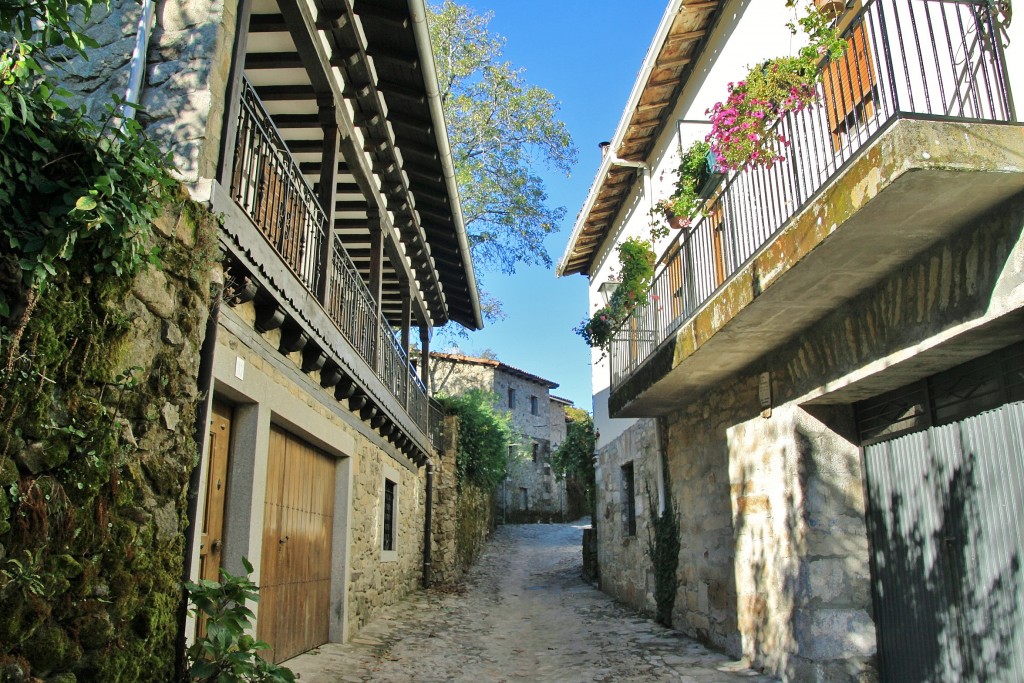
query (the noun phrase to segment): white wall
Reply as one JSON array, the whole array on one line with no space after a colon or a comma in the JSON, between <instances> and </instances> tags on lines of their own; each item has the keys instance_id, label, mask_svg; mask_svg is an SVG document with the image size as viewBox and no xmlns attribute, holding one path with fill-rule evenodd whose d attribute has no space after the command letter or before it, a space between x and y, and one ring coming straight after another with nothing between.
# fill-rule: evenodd
<instances>
[{"instance_id":1,"label":"white wall","mask_svg":"<svg viewBox=\"0 0 1024 683\"><path fill-rule=\"evenodd\" d=\"M650 209L654 202L668 196L673 192L680 149L705 136L710 130L708 119L706 112L714 103L728 97L727 84L742 78L750 66L771 57L794 52L800 45L785 25L796 15L785 7L784 2L738 0L729 3L701 60L697 62L670 121L683 123L667 125L647 161L651 168L648 191L641 170L608 238L597 253L591 273L589 299L591 313L605 303L598 290L604 282L615 279L619 263L613 246L632 237L650 238ZM601 350L595 348L592 352L593 411L595 424L601 435L598 446L609 444L636 422L632 419L613 419L609 417L607 404L610 387L610 363ZM673 233L654 246L658 257L677 233Z\"/></svg>"}]
</instances>

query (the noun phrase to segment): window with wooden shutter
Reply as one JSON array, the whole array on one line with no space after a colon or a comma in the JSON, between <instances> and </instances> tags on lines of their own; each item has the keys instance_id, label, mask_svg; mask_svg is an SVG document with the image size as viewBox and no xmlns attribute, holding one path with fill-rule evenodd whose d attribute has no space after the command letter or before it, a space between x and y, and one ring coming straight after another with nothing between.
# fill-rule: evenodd
<instances>
[{"instance_id":1,"label":"window with wooden shutter","mask_svg":"<svg viewBox=\"0 0 1024 683\"><path fill-rule=\"evenodd\" d=\"M847 42L847 49L843 57L830 63L822 75L825 108L835 150L840 147L844 138L874 116L874 94L877 81L873 64L870 42L863 22L853 27Z\"/></svg>"}]
</instances>

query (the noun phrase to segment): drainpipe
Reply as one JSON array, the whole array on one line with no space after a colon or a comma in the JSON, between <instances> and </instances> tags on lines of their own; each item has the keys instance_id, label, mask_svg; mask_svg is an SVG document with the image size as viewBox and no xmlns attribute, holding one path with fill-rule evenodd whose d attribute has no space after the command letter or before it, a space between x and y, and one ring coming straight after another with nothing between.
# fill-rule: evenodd
<instances>
[{"instance_id":1,"label":"drainpipe","mask_svg":"<svg viewBox=\"0 0 1024 683\"><path fill-rule=\"evenodd\" d=\"M146 70L146 63L154 10L154 0L144 0L137 28L135 47L132 54L130 65L129 81L125 95L126 102L136 105L140 102L143 78ZM136 108L129 106L122 106L122 120L134 119Z\"/></svg>"},{"instance_id":2,"label":"drainpipe","mask_svg":"<svg viewBox=\"0 0 1024 683\"><path fill-rule=\"evenodd\" d=\"M191 580L191 565L193 558L194 536L197 531L197 516L203 452L212 400L213 367L220 308L220 296L216 296L207 321L204 340L200 350L200 361L198 370L197 385L199 395L205 398L198 407L193 437L196 447L197 458L189 478L187 492L187 527L185 533L185 550L182 574L182 585ZM182 600L178 616L178 633L176 645L176 680L183 680L186 667L185 653L187 645L186 629L188 612L188 602L182 589Z\"/></svg>"},{"instance_id":3,"label":"drainpipe","mask_svg":"<svg viewBox=\"0 0 1024 683\"><path fill-rule=\"evenodd\" d=\"M434 466L432 460L428 458L426 464L426 483L425 488L426 492L424 528L423 567L422 584L424 589L429 588L431 579L430 573L431 563L432 530L433 486Z\"/></svg>"},{"instance_id":4,"label":"drainpipe","mask_svg":"<svg viewBox=\"0 0 1024 683\"><path fill-rule=\"evenodd\" d=\"M643 193L647 200L649 212L654 209L651 174L651 168L646 162L625 160L614 156L609 162L611 166L627 167L641 169L643 172Z\"/></svg>"}]
</instances>

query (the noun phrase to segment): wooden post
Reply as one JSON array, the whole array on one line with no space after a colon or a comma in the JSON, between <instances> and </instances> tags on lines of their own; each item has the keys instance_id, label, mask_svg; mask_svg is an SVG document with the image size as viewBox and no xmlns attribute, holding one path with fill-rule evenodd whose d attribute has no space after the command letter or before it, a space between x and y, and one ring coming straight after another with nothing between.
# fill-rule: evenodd
<instances>
[{"instance_id":1,"label":"wooden post","mask_svg":"<svg viewBox=\"0 0 1024 683\"><path fill-rule=\"evenodd\" d=\"M333 256L335 200L339 129L337 124L335 104L331 96L321 96L318 100L320 124L324 134L322 149L318 199L325 216L324 234L319 253L320 278L317 289L316 295L321 304L327 307Z\"/></svg>"},{"instance_id":2,"label":"wooden post","mask_svg":"<svg viewBox=\"0 0 1024 683\"><path fill-rule=\"evenodd\" d=\"M427 390L427 395L431 396L433 393L431 385L429 372L430 366L429 356L430 352L429 335L430 329L429 324L425 323L419 327L421 346L421 378Z\"/></svg>"},{"instance_id":3,"label":"wooden post","mask_svg":"<svg viewBox=\"0 0 1024 683\"><path fill-rule=\"evenodd\" d=\"M401 284L402 310L401 329L401 344L405 357L406 365L404 369L403 380L404 391L403 396L405 407L408 412L410 397L410 381L409 376L412 371L410 360L410 333L412 313L410 283L402 279Z\"/></svg>"},{"instance_id":4,"label":"wooden post","mask_svg":"<svg viewBox=\"0 0 1024 683\"><path fill-rule=\"evenodd\" d=\"M375 305L372 323L374 327L372 337L375 341L373 366L379 376L381 369L380 347L383 341L381 337L382 305L383 248L383 217L378 211L370 210L368 214L368 219L371 243L370 250L369 290Z\"/></svg>"}]
</instances>

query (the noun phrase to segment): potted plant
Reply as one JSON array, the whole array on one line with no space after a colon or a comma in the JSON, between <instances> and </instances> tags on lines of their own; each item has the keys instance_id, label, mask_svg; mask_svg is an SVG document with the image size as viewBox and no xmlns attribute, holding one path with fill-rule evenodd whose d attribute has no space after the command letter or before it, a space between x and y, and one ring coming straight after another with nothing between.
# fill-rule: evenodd
<instances>
[{"instance_id":1,"label":"potted plant","mask_svg":"<svg viewBox=\"0 0 1024 683\"><path fill-rule=\"evenodd\" d=\"M658 202L655 210L663 214L672 228L681 229L690 226L694 217L704 211L705 200L720 180L724 171L718 161L717 155L711 150L711 146L706 141L696 141L681 155L674 192L671 196Z\"/></svg>"},{"instance_id":2,"label":"potted plant","mask_svg":"<svg viewBox=\"0 0 1024 683\"><path fill-rule=\"evenodd\" d=\"M814 0L815 7L817 11L829 20L833 20L841 14L845 8L846 4L843 0Z\"/></svg>"},{"instance_id":3,"label":"potted plant","mask_svg":"<svg viewBox=\"0 0 1024 683\"><path fill-rule=\"evenodd\" d=\"M600 308L589 318L584 319L574 330L589 346L608 350L616 332L622 325L637 305L646 302L654 272L654 254L650 242L636 238L626 240L618 246L620 266L619 278L620 283L611 296L608 304Z\"/></svg>"},{"instance_id":4,"label":"potted plant","mask_svg":"<svg viewBox=\"0 0 1024 683\"><path fill-rule=\"evenodd\" d=\"M788 26L795 35L799 29L808 36L808 44L795 55L773 58L751 68L743 80L728 84L729 93L726 101L717 103L707 111L711 118L712 130L706 138L722 166L728 170L755 167L769 167L784 159L780 151L789 144L776 125L781 117L791 112L797 112L816 102L816 86L820 77L819 64L824 58L837 59L846 51L846 43L831 24L831 18L814 7L809 7L804 15ZM796 0L787 0L787 6L796 7Z\"/></svg>"}]
</instances>

